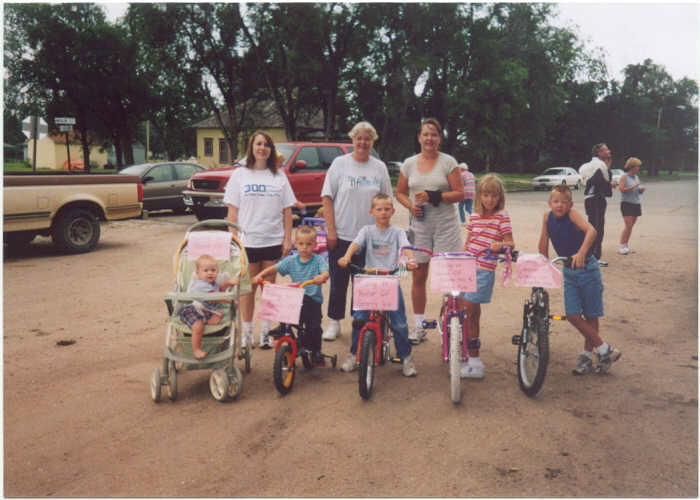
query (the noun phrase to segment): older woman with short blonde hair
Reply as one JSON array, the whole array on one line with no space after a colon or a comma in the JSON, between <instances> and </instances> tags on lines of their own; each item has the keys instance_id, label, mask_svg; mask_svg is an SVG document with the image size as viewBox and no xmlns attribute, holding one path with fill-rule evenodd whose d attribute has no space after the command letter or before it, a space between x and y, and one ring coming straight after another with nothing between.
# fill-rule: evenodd
<instances>
[{"instance_id":1,"label":"older woman with short blonde hair","mask_svg":"<svg viewBox=\"0 0 700 500\"><path fill-rule=\"evenodd\" d=\"M323 340L334 340L340 334L340 322L345 316L347 289L350 275L348 270L339 266L337 262L345 253L350 244L363 226L373 224L373 219L369 212L373 196L379 193L392 194L392 186L386 166L383 162L371 155L374 143L378 138L376 130L369 122L361 121L354 126L349 133L354 149L352 153L335 158L328 170L321 194L326 225L329 254L330 290L328 305L329 322L323 334ZM352 260L356 265L364 266L364 253L357 253Z\"/></svg>"}]
</instances>

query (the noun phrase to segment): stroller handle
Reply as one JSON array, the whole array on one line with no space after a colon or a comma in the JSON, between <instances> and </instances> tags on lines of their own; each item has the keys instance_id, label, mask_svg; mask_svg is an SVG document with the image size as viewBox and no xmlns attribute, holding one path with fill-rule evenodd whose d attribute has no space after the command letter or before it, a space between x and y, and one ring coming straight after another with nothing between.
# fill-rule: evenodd
<instances>
[{"instance_id":1,"label":"stroller handle","mask_svg":"<svg viewBox=\"0 0 700 500\"><path fill-rule=\"evenodd\" d=\"M243 231L240 226L232 222L225 219L207 219L198 222L192 225L188 229L188 231L204 229L205 228L215 228L230 227L235 229L239 232Z\"/></svg>"}]
</instances>

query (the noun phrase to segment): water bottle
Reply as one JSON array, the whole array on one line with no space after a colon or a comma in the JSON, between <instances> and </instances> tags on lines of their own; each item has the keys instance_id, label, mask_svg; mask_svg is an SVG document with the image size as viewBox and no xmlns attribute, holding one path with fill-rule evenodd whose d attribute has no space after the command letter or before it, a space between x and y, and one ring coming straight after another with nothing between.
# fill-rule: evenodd
<instances>
[{"instance_id":1,"label":"water bottle","mask_svg":"<svg viewBox=\"0 0 700 500\"><path fill-rule=\"evenodd\" d=\"M417 221L422 221L425 219L425 215L427 206L427 204L417 206L421 209L422 212L420 216L417 216L415 217Z\"/></svg>"}]
</instances>

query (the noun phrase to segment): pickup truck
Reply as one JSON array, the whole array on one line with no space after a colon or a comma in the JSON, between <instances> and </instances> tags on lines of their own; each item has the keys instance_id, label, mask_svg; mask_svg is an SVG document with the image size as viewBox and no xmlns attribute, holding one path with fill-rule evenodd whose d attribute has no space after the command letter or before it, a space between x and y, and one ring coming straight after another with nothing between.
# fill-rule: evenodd
<instances>
[{"instance_id":1,"label":"pickup truck","mask_svg":"<svg viewBox=\"0 0 700 500\"><path fill-rule=\"evenodd\" d=\"M275 144L275 148L285 159L282 169L287 176L298 201L307 205L307 215L313 215L321 203L321 192L327 170L334 159L339 156L353 151L353 145L349 143L281 142ZM225 188L232 171L240 166L242 160L238 160L237 165L205 170L194 174L190 179L186 190L182 191L184 204L191 209L198 220L214 218L226 218L227 208L223 200Z\"/></svg>"},{"instance_id":2,"label":"pickup truck","mask_svg":"<svg viewBox=\"0 0 700 500\"><path fill-rule=\"evenodd\" d=\"M142 210L143 188L137 176L121 175L4 175L3 200L3 230L4 244L14 249L30 243L36 235L50 236L57 247L69 253L79 253L93 250L99 241L100 233L100 220L113 220L140 217Z\"/></svg>"}]
</instances>

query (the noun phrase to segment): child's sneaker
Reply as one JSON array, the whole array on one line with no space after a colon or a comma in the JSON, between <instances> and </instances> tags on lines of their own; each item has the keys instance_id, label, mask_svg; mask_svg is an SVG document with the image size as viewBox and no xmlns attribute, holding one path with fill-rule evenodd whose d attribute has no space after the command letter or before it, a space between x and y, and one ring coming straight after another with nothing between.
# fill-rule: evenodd
<instances>
[{"instance_id":1,"label":"child's sneaker","mask_svg":"<svg viewBox=\"0 0 700 500\"><path fill-rule=\"evenodd\" d=\"M460 378L469 378L484 379L484 363L480 360L477 361L472 358L470 358L466 363L462 363L460 371Z\"/></svg>"},{"instance_id":2,"label":"child's sneaker","mask_svg":"<svg viewBox=\"0 0 700 500\"><path fill-rule=\"evenodd\" d=\"M584 354L580 354L575 367L572 371L573 375L584 375L593 372L593 365L592 358Z\"/></svg>"},{"instance_id":3,"label":"child's sneaker","mask_svg":"<svg viewBox=\"0 0 700 500\"><path fill-rule=\"evenodd\" d=\"M341 371L347 373L354 371L357 367L356 356L351 353L347 355L347 356L341 366Z\"/></svg>"},{"instance_id":4,"label":"child's sneaker","mask_svg":"<svg viewBox=\"0 0 700 500\"><path fill-rule=\"evenodd\" d=\"M412 330L409 333L408 339L411 344L416 345L425 340L426 334L426 330L421 327L417 327Z\"/></svg>"},{"instance_id":5,"label":"child's sneaker","mask_svg":"<svg viewBox=\"0 0 700 500\"><path fill-rule=\"evenodd\" d=\"M630 248L626 245L620 245L618 252L618 253L622 255L626 255L630 253Z\"/></svg>"},{"instance_id":6,"label":"child's sneaker","mask_svg":"<svg viewBox=\"0 0 700 500\"><path fill-rule=\"evenodd\" d=\"M417 375L417 371L411 354L409 356L403 359L402 364L402 372L403 376L408 377L413 377Z\"/></svg>"},{"instance_id":7,"label":"child's sneaker","mask_svg":"<svg viewBox=\"0 0 700 500\"><path fill-rule=\"evenodd\" d=\"M272 347L273 341L269 334L269 332L265 330L261 331L260 336L259 347L262 349L271 349Z\"/></svg>"},{"instance_id":8,"label":"child's sneaker","mask_svg":"<svg viewBox=\"0 0 700 500\"><path fill-rule=\"evenodd\" d=\"M241 347L247 347L248 349L252 349L253 347L253 340L252 335L248 334L243 334L241 340Z\"/></svg>"},{"instance_id":9,"label":"child's sneaker","mask_svg":"<svg viewBox=\"0 0 700 500\"><path fill-rule=\"evenodd\" d=\"M598 361L597 372L602 374L607 372L610 369L611 365L621 357L622 353L621 351L609 345L607 352L603 354L598 354Z\"/></svg>"}]
</instances>

